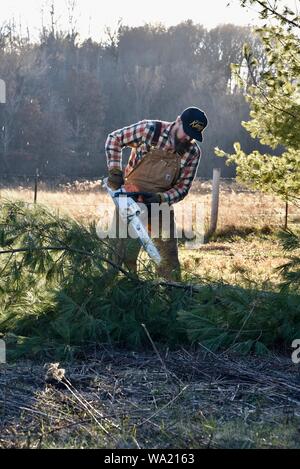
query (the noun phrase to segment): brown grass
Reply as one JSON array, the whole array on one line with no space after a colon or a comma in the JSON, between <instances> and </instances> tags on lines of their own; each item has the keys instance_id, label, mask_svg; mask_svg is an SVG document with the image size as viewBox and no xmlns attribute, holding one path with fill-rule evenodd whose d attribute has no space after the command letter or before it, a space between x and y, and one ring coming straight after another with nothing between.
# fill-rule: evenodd
<instances>
[{"instance_id":1,"label":"brown grass","mask_svg":"<svg viewBox=\"0 0 300 469\"><path fill-rule=\"evenodd\" d=\"M218 229L235 226L240 228L245 227L279 227L283 225L285 213L285 203L275 196L246 190L235 183L223 181L221 187ZM67 214L81 221L87 221L97 219L98 214L97 209L100 203L110 202L109 198L101 186L101 181L88 181L62 185L51 190L47 184L40 183L38 194L38 202L54 209L62 214ZM206 221L208 222L210 216L211 192L211 183L197 181L183 203L204 203ZM8 187L0 189L0 197L12 200L22 200L32 204L34 198L33 189L22 186ZM300 208L290 205L290 222L300 221Z\"/></svg>"},{"instance_id":2,"label":"brown grass","mask_svg":"<svg viewBox=\"0 0 300 469\"><path fill-rule=\"evenodd\" d=\"M285 260L280 246L277 240L271 235L273 231L281 228L284 222L285 204L277 197L262 193L249 191L235 183L223 181L221 187L218 229L219 237L197 250L186 250L183 245L180 250L180 257L183 268L188 275L192 274L214 280L222 280L234 284L239 284L243 281L257 281L261 283L278 283L279 275L274 272L274 268L283 264ZM113 203L101 186L101 181L78 181L72 184L64 184L50 190L48 185L40 183L37 202L53 209L58 214L62 215L66 214L84 223L99 220L99 204L109 203L113 211ZM206 228L209 224L211 197L211 183L196 181L188 197L180 204L203 203L205 219ZM0 197L4 199L25 201L33 204L33 188L19 186L14 188L9 187L0 189ZM290 226L299 226L296 222L300 222L300 207L291 206L289 218ZM180 208L179 203L174 210Z\"/></svg>"}]
</instances>

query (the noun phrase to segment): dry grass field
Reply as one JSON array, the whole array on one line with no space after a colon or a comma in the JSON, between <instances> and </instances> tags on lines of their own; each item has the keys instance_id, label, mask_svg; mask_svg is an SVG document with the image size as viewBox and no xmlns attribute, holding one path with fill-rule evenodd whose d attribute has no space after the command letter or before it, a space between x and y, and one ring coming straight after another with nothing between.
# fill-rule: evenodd
<instances>
[{"instance_id":1,"label":"dry grass field","mask_svg":"<svg viewBox=\"0 0 300 469\"><path fill-rule=\"evenodd\" d=\"M238 228L249 227L261 228L265 226L274 228L279 227L284 223L285 205L280 199L274 196L248 190L231 181L223 181L221 185L219 217L219 231L234 226ZM76 181L71 184L64 184L52 187L45 183L39 183L38 202L52 208L62 214L67 214L81 221L90 221L97 218L99 203L108 202L109 198L101 186L101 181ZM190 193L182 203L204 203L206 219L209 218L211 198L211 182L196 181ZM0 184L0 198L24 200L29 203L33 203L34 195L32 187L24 186L8 187ZM294 206L290 206L290 222L300 222L300 209Z\"/></svg>"},{"instance_id":2,"label":"dry grass field","mask_svg":"<svg viewBox=\"0 0 300 469\"><path fill-rule=\"evenodd\" d=\"M222 280L234 284L240 284L242 280L255 281L265 284L277 282L278 276L273 269L283 264L284 258L278 242L274 234L284 225L285 211L285 204L278 198L271 195L250 191L231 181L222 181L220 195L219 217L217 233L208 245L203 245L199 250L187 250L181 244L180 257L183 268L187 275L192 274L214 280ZM99 204L109 203L113 211L113 205L109 197L101 186L101 181L78 181L71 184L65 184L51 188L48 184L40 183L38 194L38 203L50 208L57 214L70 216L83 223L87 223L99 220ZM187 198L179 205L175 207L175 211L181 204L203 204L206 228L209 224L211 197L211 182L196 181ZM0 186L0 199L22 200L32 204L34 196L32 187L19 186L15 188ZM300 207L290 206L289 211L289 221L290 227L298 227L300 222Z\"/></svg>"}]
</instances>

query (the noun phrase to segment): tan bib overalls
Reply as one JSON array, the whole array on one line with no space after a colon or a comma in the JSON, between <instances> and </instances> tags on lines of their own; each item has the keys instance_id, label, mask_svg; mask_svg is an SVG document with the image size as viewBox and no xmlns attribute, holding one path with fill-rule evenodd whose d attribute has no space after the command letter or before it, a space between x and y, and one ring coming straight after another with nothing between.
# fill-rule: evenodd
<instances>
[{"instance_id":1,"label":"tan bib overalls","mask_svg":"<svg viewBox=\"0 0 300 469\"><path fill-rule=\"evenodd\" d=\"M138 191L146 192L163 193L170 189L175 185L180 173L180 167L181 159L178 154L152 148L128 175L125 180L127 185L134 185ZM178 248L176 228L173 207L167 207L170 211L170 235L167 239L163 239L162 220L162 211L159 217L159 238L152 239L159 251L162 259L161 263L157 270L158 275L170 280L180 280L180 266L178 256ZM128 239L119 239L116 247L115 260L120 266L123 262L131 271L137 272L137 261L141 246L138 240ZM151 215L149 209L148 226L148 231L151 235Z\"/></svg>"}]
</instances>

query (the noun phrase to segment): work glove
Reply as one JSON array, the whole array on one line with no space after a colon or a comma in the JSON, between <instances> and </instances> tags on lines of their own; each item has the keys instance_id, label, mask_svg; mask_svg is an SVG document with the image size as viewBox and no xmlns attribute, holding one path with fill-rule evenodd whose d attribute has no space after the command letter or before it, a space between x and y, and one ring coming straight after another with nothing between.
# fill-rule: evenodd
<instances>
[{"instance_id":1,"label":"work glove","mask_svg":"<svg viewBox=\"0 0 300 469\"><path fill-rule=\"evenodd\" d=\"M109 171L108 184L111 189L116 190L120 189L124 184L123 172L119 169L118 168L114 168L110 170Z\"/></svg>"},{"instance_id":2,"label":"work glove","mask_svg":"<svg viewBox=\"0 0 300 469\"><path fill-rule=\"evenodd\" d=\"M159 205L162 201L161 195L157 193L150 193L147 195L143 195L143 202L145 205L149 205L153 203L159 203Z\"/></svg>"}]
</instances>

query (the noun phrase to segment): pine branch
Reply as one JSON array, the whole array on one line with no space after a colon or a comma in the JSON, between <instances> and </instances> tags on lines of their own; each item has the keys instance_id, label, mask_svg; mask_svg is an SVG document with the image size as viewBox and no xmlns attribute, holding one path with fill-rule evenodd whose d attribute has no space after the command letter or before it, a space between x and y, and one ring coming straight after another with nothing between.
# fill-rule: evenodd
<instances>
[{"instance_id":1,"label":"pine branch","mask_svg":"<svg viewBox=\"0 0 300 469\"><path fill-rule=\"evenodd\" d=\"M248 70L253 83L255 87L259 90L261 95L272 108L285 114L286 114L295 119L297 119L297 116L283 108L277 106L270 100L262 87L258 82L254 74L250 61L250 56L246 56L245 58L247 63Z\"/></svg>"},{"instance_id":2,"label":"pine branch","mask_svg":"<svg viewBox=\"0 0 300 469\"><path fill-rule=\"evenodd\" d=\"M118 270L130 279L136 280L136 277L135 277L120 266L116 264L110 260L103 257L99 255L82 250L68 247L64 247L60 246L56 247L50 247L37 247L27 248L11 249L3 251L0 251L0 255L11 254L23 253L30 252L51 251L55 251L59 252L64 251L79 254L83 256L93 258L107 263L115 269Z\"/></svg>"},{"instance_id":3,"label":"pine branch","mask_svg":"<svg viewBox=\"0 0 300 469\"><path fill-rule=\"evenodd\" d=\"M284 22L290 24L290 25L295 27L300 28L300 24L299 24L283 15L284 14L279 13L276 9L272 7L269 2L267 6L267 3L260 0L255 0L258 4L274 16L278 18Z\"/></svg>"}]
</instances>

